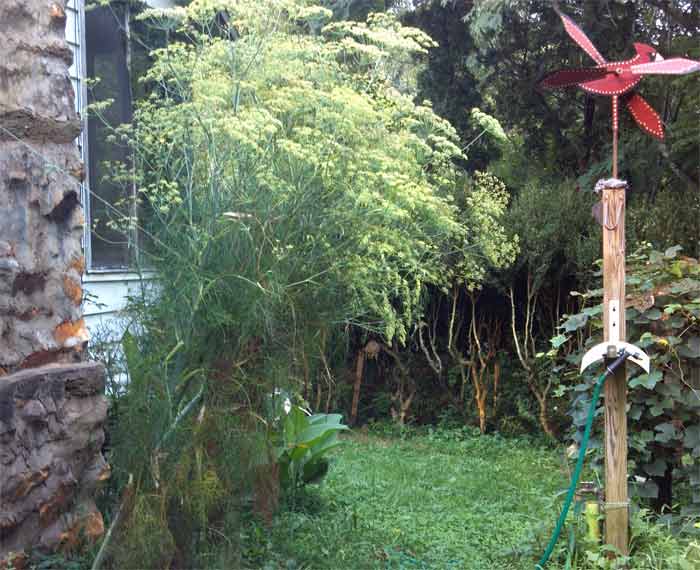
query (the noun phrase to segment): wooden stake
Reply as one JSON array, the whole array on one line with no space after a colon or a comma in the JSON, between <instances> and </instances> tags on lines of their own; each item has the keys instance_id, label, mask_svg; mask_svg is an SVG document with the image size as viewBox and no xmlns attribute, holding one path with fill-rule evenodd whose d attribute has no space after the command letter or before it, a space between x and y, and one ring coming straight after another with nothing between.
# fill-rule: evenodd
<instances>
[{"instance_id":1,"label":"wooden stake","mask_svg":"<svg viewBox=\"0 0 700 570\"><path fill-rule=\"evenodd\" d=\"M627 389L626 368L624 362L606 382L604 390L605 400L605 488L606 508L605 541L624 555L628 553L627 433L626 403ZM604 283L604 322L605 340L626 340L625 311L625 188L603 188L603 261Z\"/></svg>"}]
</instances>

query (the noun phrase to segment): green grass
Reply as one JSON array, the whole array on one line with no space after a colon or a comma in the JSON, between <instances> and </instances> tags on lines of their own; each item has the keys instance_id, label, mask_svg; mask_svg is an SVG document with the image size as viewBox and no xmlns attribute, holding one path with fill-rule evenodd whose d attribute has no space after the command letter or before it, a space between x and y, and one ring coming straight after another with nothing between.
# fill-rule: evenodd
<instances>
[{"instance_id":1,"label":"green grass","mask_svg":"<svg viewBox=\"0 0 700 570\"><path fill-rule=\"evenodd\" d=\"M508 440L498 437L451 437L445 432L437 436L426 435L405 440L389 440L371 436L352 436L336 454L330 473L322 486L312 488L297 500L292 509L283 510L268 537L267 553L274 552L275 563L267 556L266 568L360 570L398 568L435 569L532 569L542 537L532 549L531 533L542 521L549 530L557 513L553 498L567 484L561 455L525 440Z\"/></svg>"},{"instance_id":2,"label":"green grass","mask_svg":"<svg viewBox=\"0 0 700 570\"><path fill-rule=\"evenodd\" d=\"M322 486L312 486L282 507L270 530L250 522L242 536L243 555L251 569L275 570L533 570L548 541L561 505L561 493L569 482L562 450L552 450L530 440L474 435L469 428L441 430L418 436L409 430L410 439L390 438L359 434L351 435L334 455L330 472ZM632 558L611 561L604 547L593 547L583 539L585 521L578 520L577 547L571 558L571 570L700 570L700 542L692 534L678 538L643 512L636 511L631 521ZM564 533L546 570L564 570L568 548L568 531Z\"/></svg>"}]
</instances>

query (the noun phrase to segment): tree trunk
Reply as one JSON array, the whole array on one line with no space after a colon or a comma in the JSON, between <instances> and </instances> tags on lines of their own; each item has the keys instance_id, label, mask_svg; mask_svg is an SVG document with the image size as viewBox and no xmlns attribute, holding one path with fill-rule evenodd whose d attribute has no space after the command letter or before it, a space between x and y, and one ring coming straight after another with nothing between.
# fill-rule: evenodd
<instances>
[{"instance_id":1,"label":"tree trunk","mask_svg":"<svg viewBox=\"0 0 700 570\"><path fill-rule=\"evenodd\" d=\"M487 386L485 385L483 381L485 369L477 370L477 366L474 362L471 367L471 375L474 388L474 398L477 409L479 420L480 433L483 434L486 432L486 418L487 416L486 403L488 392ZM475 359L475 355L471 356Z\"/></svg>"},{"instance_id":2,"label":"tree trunk","mask_svg":"<svg viewBox=\"0 0 700 570\"><path fill-rule=\"evenodd\" d=\"M551 425L548 413L547 396L533 390L539 405L539 421L544 432L548 436L556 440L556 435Z\"/></svg>"},{"instance_id":3,"label":"tree trunk","mask_svg":"<svg viewBox=\"0 0 700 570\"><path fill-rule=\"evenodd\" d=\"M479 422L480 432L482 435L486 433L486 424L487 414L486 409L485 394L483 398L481 395L476 400L479 418Z\"/></svg>"},{"instance_id":4,"label":"tree trunk","mask_svg":"<svg viewBox=\"0 0 700 570\"><path fill-rule=\"evenodd\" d=\"M500 377L501 367L500 363L497 359L494 363L493 374L493 402L492 413L494 417L497 416L498 408L498 399L499 393Z\"/></svg>"}]
</instances>

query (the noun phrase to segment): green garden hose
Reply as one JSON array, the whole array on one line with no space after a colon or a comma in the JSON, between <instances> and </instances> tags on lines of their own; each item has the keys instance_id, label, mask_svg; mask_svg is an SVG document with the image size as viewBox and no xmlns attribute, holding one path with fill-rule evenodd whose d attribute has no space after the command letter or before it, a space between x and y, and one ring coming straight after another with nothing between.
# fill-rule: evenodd
<instances>
[{"instance_id":1,"label":"green garden hose","mask_svg":"<svg viewBox=\"0 0 700 570\"><path fill-rule=\"evenodd\" d=\"M584 432L580 447L579 453L569 489L568 489L564 505L549 543L539 562L536 566L536 570L544 570L544 566L549 559L559 538L575 495L582 470L589 441L598 400L603 386L608 376L613 374L616 368L626 360L630 355L623 349L615 360L607 366L605 371L598 379L594 387Z\"/></svg>"}]
</instances>

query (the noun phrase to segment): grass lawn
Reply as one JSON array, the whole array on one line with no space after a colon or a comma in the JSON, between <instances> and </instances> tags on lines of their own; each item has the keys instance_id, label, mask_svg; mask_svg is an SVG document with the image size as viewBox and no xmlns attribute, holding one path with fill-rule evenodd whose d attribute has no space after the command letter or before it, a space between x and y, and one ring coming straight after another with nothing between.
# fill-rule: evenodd
<instances>
[{"instance_id":1,"label":"grass lawn","mask_svg":"<svg viewBox=\"0 0 700 570\"><path fill-rule=\"evenodd\" d=\"M562 455L529 442L491 437L458 437L463 432L441 432L402 440L359 435L351 436L336 454L329 475L321 486L311 488L296 500L295 508L281 513L273 529L268 552L275 552L275 562L267 562L266 568L332 570L390 569L532 569L544 536L533 549L528 536L541 520L550 529L557 513L553 498L566 484Z\"/></svg>"}]
</instances>

